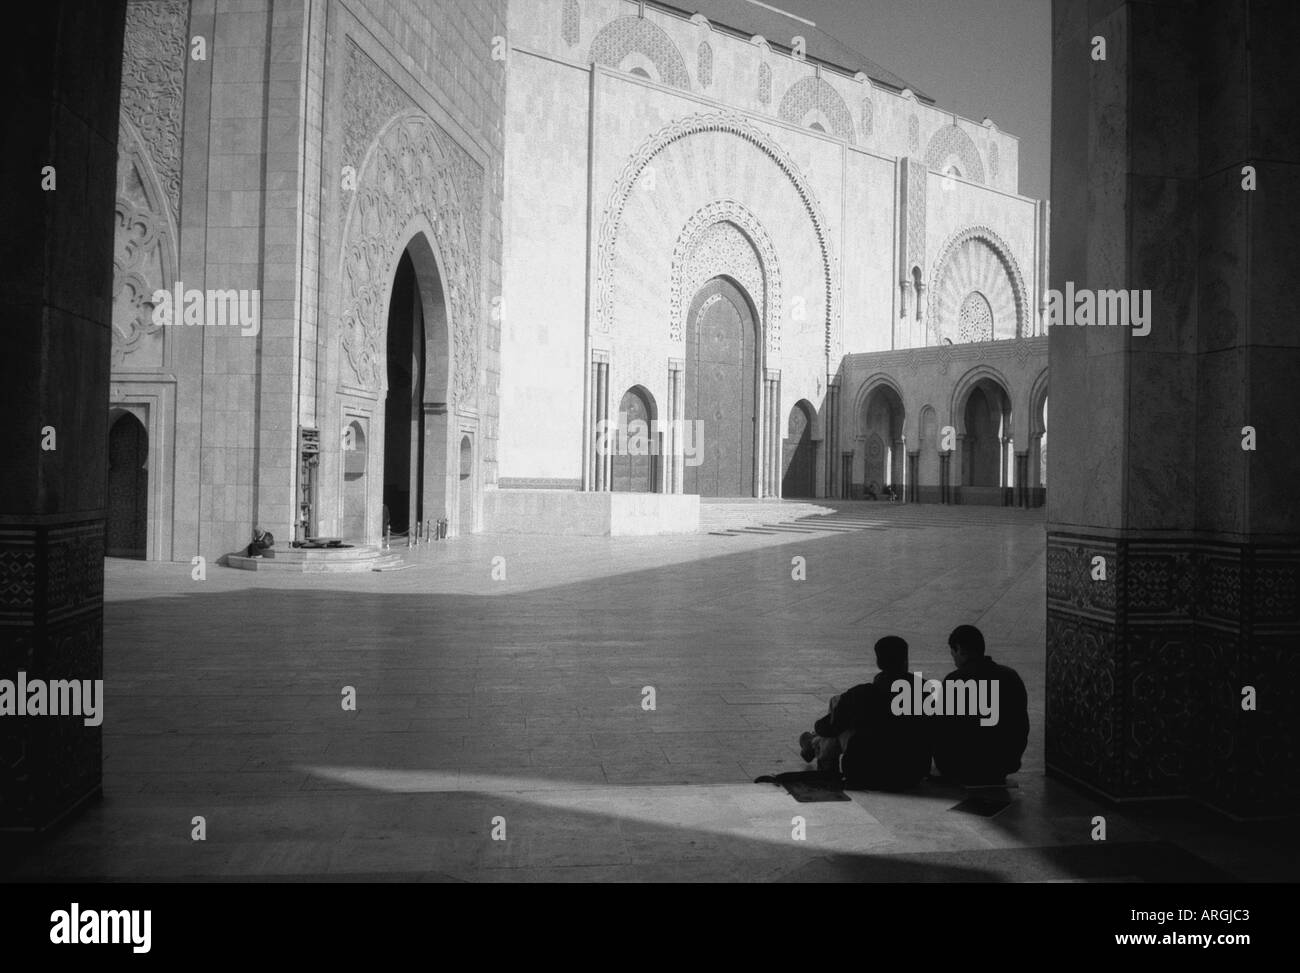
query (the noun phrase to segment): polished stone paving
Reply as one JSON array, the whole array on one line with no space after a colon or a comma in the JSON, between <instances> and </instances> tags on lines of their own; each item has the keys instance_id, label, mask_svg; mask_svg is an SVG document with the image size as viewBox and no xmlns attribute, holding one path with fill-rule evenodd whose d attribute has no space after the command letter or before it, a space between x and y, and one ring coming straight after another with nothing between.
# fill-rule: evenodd
<instances>
[{"instance_id":1,"label":"polished stone paving","mask_svg":"<svg viewBox=\"0 0 1300 973\"><path fill-rule=\"evenodd\" d=\"M836 502L832 515L807 517L806 504L706 504L704 530L688 537L607 538L477 535L403 552L408 569L349 575L252 574L210 565L204 581L192 581L190 565L110 561L106 569L104 797L36 847L0 845L0 875L11 879L564 880L1129 881L1296 878L1295 840L1278 828L1233 827L1200 811L1106 807L1043 772L1044 530L1041 510ZM852 791L850 802L803 804L754 776L803 768L794 741L825 708L828 696L875 673L869 646L882 634L904 635L914 669L939 676L950 667L945 638L959 622L980 625L994 657L1019 669L1029 689L1032 735L1022 770L999 796L1008 806L991 817L953 809L974 795L931 781L909 796ZM1107 841L1089 837L1098 814L1107 818ZM206 841L190 840L195 815L206 819ZM341 707L344 686L356 690L356 712ZM807 580L792 580L793 558L804 558ZM654 687L655 710L643 709L644 688Z\"/></svg>"}]
</instances>

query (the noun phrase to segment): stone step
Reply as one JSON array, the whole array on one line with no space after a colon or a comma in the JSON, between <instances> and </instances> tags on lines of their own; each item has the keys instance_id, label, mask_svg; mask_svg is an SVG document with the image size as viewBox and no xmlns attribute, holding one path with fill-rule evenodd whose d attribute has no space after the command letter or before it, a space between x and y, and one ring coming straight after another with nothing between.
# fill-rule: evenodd
<instances>
[{"instance_id":1,"label":"stone step","mask_svg":"<svg viewBox=\"0 0 1300 973\"><path fill-rule=\"evenodd\" d=\"M225 566L242 570L305 573L340 573L394 570L405 565L401 556L396 550L387 550L375 545L363 545L352 547L303 549L276 545L266 556L255 558L238 555L228 555L224 560Z\"/></svg>"}]
</instances>

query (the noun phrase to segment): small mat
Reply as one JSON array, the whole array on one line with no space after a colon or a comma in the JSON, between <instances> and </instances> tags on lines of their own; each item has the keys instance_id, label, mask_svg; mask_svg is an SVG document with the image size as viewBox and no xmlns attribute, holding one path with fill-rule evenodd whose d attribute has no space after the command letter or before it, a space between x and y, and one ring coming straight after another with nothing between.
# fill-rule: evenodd
<instances>
[{"instance_id":1,"label":"small mat","mask_svg":"<svg viewBox=\"0 0 1300 973\"><path fill-rule=\"evenodd\" d=\"M849 797L843 790L838 776L818 771L794 771L770 775L765 775L755 779L754 783L772 783L783 787L797 802L804 803L839 801L850 801Z\"/></svg>"},{"instance_id":2,"label":"small mat","mask_svg":"<svg viewBox=\"0 0 1300 973\"><path fill-rule=\"evenodd\" d=\"M950 810L986 817L994 817L1012 804L1011 800L984 795L973 795L953 806Z\"/></svg>"}]
</instances>

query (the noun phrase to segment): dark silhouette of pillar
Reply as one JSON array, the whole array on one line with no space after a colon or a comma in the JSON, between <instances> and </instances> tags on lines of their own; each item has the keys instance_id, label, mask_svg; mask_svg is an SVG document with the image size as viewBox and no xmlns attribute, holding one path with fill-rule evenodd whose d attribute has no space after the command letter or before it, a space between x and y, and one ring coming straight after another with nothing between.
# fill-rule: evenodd
<instances>
[{"instance_id":1,"label":"dark silhouette of pillar","mask_svg":"<svg viewBox=\"0 0 1300 973\"><path fill-rule=\"evenodd\" d=\"M5 471L0 480L0 678L16 684L20 671L29 680L98 680L103 676L102 603L118 109L125 1L43 0L10 19L3 68L6 115L0 165L0 301L6 348L0 359L0 395L5 403L0 442ZM26 831L45 829L98 793L101 785L101 729L75 716L0 715L0 829ZM111 720L113 700L103 703Z\"/></svg>"},{"instance_id":2,"label":"dark silhouette of pillar","mask_svg":"<svg viewBox=\"0 0 1300 973\"><path fill-rule=\"evenodd\" d=\"M1237 817L1293 812L1300 792L1296 742L1300 648L1300 507L1293 499L1300 473L1300 435L1295 406L1300 374L1295 214L1300 203L1300 74L1293 41L1300 33L1300 8L1287 0L1206 0L1200 3L1056 0L1054 7L1051 289L1150 291L1150 332L1126 325L1052 327L1050 342L1052 450L1048 499L1046 759L1049 769L1115 799L1190 797Z\"/></svg>"}]
</instances>

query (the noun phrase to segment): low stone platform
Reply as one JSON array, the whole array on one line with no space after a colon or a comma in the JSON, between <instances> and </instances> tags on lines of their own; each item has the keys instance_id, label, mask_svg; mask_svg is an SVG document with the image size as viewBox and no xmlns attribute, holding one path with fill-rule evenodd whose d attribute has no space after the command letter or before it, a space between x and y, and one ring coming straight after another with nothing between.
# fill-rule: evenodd
<instances>
[{"instance_id":1,"label":"low stone platform","mask_svg":"<svg viewBox=\"0 0 1300 973\"><path fill-rule=\"evenodd\" d=\"M377 571L396 568L402 564L402 559L397 550L385 550L377 546L361 546L330 548L313 548L273 547L270 556L256 557L229 555L224 558L226 566L242 570L299 573L344 573Z\"/></svg>"},{"instance_id":2,"label":"low stone platform","mask_svg":"<svg viewBox=\"0 0 1300 973\"><path fill-rule=\"evenodd\" d=\"M484 530L491 533L560 535L565 536L641 536L698 532L700 523L700 498L695 495L530 489L508 489L484 491Z\"/></svg>"}]
</instances>

